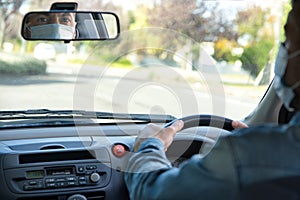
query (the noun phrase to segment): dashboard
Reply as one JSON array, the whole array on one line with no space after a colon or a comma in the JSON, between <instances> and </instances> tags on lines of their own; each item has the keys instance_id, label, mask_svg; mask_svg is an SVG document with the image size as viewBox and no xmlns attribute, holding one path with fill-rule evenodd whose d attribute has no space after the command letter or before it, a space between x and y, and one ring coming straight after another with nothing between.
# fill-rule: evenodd
<instances>
[{"instance_id":1,"label":"dashboard","mask_svg":"<svg viewBox=\"0 0 300 200\"><path fill-rule=\"evenodd\" d=\"M28 128L8 129L0 131L0 185L1 183L0 197L6 200L34 200L38 199L51 200L118 199L129 199L128 193L123 179L123 175L129 158L131 149L138 131L143 128L146 124L123 124L121 125L49 127L45 128ZM221 130L205 127L198 127L184 130L176 136L172 145L166 153L168 158L173 164L176 167L195 154L201 153L201 147L214 144L214 139L210 136L217 137ZM216 135L210 134L207 138L209 132L218 134Z\"/></svg>"}]
</instances>

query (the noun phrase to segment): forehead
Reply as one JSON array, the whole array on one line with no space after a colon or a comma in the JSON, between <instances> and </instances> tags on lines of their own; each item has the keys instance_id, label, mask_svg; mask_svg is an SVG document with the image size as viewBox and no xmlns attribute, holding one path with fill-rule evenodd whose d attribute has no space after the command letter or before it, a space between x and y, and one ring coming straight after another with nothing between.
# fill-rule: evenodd
<instances>
[{"instance_id":1,"label":"forehead","mask_svg":"<svg viewBox=\"0 0 300 200\"><path fill-rule=\"evenodd\" d=\"M74 20L75 16L75 14L73 13L35 13L31 15L30 14L30 19L34 19L42 17L47 18L57 18L66 17L70 18Z\"/></svg>"}]
</instances>

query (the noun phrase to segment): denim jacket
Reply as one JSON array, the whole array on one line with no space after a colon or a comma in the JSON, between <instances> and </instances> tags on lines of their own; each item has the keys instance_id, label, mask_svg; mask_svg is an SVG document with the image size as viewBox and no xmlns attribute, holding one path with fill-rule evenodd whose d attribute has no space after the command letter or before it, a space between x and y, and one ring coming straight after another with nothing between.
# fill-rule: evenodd
<instances>
[{"instance_id":1,"label":"denim jacket","mask_svg":"<svg viewBox=\"0 0 300 200\"><path fill-rule=\"evenodd\" d=\"M138 151L130 158L125 176L125 180L131 199L136 199L140 200L149 199L203 199L207 200L212 199L234 199L238 191L251 184L262 181L289 176L300 175L300 112L294 116L289 124L280 126L276 125L264 125L235 131L232 135L220 138L209 154L204 157L196 155L184 163L178 168L172 167L165 154L163 145L158 139L152 138L148 139L141 144Z\"/></svg>"}]
</instances>

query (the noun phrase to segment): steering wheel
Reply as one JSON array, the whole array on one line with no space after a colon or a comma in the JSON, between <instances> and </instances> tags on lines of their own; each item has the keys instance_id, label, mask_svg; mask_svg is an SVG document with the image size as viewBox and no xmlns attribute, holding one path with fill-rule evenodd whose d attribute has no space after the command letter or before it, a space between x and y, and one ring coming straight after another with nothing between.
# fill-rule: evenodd
<instances>
[{"instance_id":1,"label":"steering wheel","mask_svg":"<svg viewBox=\"0 0 300 200\"><path fill-rule=\"evenodd\" d=\"M230 134L230 131L234 130L233 126L232 128L232 122L233 120L223 117L214 115L203 115L199 114L201 115L194 115L188 116L181 118L176 119L168 123L164 126L165 128L170 126L178 120L182 120L184 123L182 130L194 127L201 126L215 127L216 128L222 129L229 132L225 134ZM201 146L202 145L204 140L200 143L196 141L193 142L194 138L190 141L186 142L181 141L181 145L179 141L179 143L175 144L175 140L172 144L168 149L166 153L168 158L173 165L173 166L178 167L181 163L187 159L191 158L194 155L199 153ZM182 148L186 150L182 151ZM189 139L185 139L183 140L187 140Z\"/></svg>"},{"instance_id":2,"label":"steering wheel","mask_svg":"<svg viewBox=\"0 0 300 200\"><path fill-rule=\"evenodd\" d=\"M168 123L164 126L165 128L170 126L178 120L182 120L184 123L182 130L193 127L202 126L216 127L217 128L223 129L230 132L231 131L235 129L232 126L232 119L229 119L224 117L213 115L203 115L199 114L201 115L194 115L188 116L181 118L176 119Z\"/></svg>"}]
</instances>

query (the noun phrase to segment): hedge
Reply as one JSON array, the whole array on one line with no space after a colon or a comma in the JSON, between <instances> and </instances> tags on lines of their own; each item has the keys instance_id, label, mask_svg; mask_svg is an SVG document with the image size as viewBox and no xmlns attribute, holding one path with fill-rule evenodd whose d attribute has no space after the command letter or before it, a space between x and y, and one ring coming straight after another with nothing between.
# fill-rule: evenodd
<instances>
[{"instance_id":1,"label":"hedge","mask_svg":"<svg viewBox=\"0 0 300 200\"><path fill-rule=\"evenodd\" d=\"M1 53L0 56L0 74L21 75L32 75L45 74L46 72L47 65L45 61L40 60L36 59L33 57L25 55L5 54Z\"/></svg>"}]
</instances>

